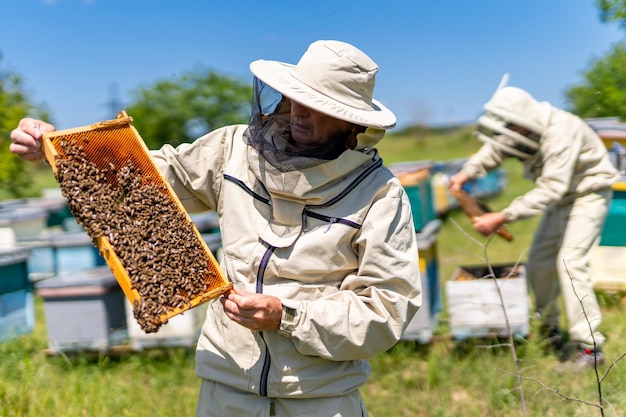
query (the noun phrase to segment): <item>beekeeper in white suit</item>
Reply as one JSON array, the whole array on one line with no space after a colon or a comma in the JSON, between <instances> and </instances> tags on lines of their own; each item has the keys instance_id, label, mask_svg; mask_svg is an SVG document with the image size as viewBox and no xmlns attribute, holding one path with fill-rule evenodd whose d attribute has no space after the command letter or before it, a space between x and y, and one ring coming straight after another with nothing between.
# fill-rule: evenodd
<instances>
[{"instance_id":1,"label":"beekeeper in white suit","mask_svg":"<svg viewBox=\"0 0 626 417\"><path fill-rule=\"evenodd\" d=\"M527 92L519 88L508 86L498 89L484 108L485 112L478 120L476 134L484 144L450 180L450 188L459 190L467 180L484 175L488 171L500 165L506 157L515 157L523 163L526 177L533 181L535 186L525 194L516 198L503 211L484 214L474 219L473 228L488 237L504 224L531 217L543 213L543 217L534 237L526 265L527 275L535 297L536 308L542 321L541 333L550 340L552 347L558 350L564 346L559 324L558 296L562 294L568 322L570 346L575 345L577 349L561 367L579 369L593 366L604 361L601 345L606 339L598 330L602 318L591 280L589 262L591 252L597 246L612 196L612 185L619 176L609 159L607 150L598 135L578 116L554 107L550 103L537 101Z\"/></svg>"},{"instance_id":2,"label":"beekeeper in white suit","mask_svg":"<svg viewBox=\"0 0 626 417\"><path fill-rule=\"evenodd\" d=\"M174 148L168 145L152 153L155 162L188 210L216 210L219 216L222 245L221 267L236 286L234 293L208 303L207 314L196 352L196 374L202 379L196 417L327 416L365 416L369 415L359 390L371 375L368 359L394 346L422 302L418 251L410 204L402 185L385 166L375 146L396 122L396 116L373 97L378 65L362 51L349 43L324 39L311 44L296 65L277 61L257 60L250 64L254 90L251 123L218 128L192 142ZM24 119L12 133L11 151L28 160L42 159L41 134L55 128L43 121Z\"/></svg>"}]
</instances>

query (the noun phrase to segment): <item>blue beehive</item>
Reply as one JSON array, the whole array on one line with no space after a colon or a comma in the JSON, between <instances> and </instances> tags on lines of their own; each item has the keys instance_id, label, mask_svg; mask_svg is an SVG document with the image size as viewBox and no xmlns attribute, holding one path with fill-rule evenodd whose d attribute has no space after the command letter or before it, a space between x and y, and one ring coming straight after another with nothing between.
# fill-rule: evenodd
<instances>
[{"instance_id":1,"label":"blue beehive","mask_svg":"<svg viewBox=\"0 0 626 417\"><path fill-rule=\"evenodd\" d=\"M614 192L613 199L609 207L601 237L600 246L626 246L626 236L623 231L626 230L626 183L622 182L619 182L614 185Z\"/></svg>"},{"instance_id":2,"label":"blue beehive","mask_svg":"<svg viewBox=\"0 0 626 417\"><path fill-rule=\"evenodd\" d=\"M394 164L390 166L391 171L398 177L408 197L411 207L415 231L419 232L431 221L436 219L435 205L433 196L432 179L431 173L432 163L428 161L418 161L414 162L407 162Z\"/></svg>"},{"instance_id":3,"label":"blue beehive","mask_svg":"<svg viewBox=\"0 0 626 417\"><path fill-rule=\"evenodd\" d=\"M0 249L0 342L6 341L22 334L31 332L35 323L32 293L32 285L28 277L27 259L30 254L30 249L22 247L8 247Z\"/></svg>"},{"instance_id":4,"label":"blue beehive","mask_svg":"<svg viewBox=\"0 0 626 417\"><path fill-rule=\"evenodd\" d=\"M65 351L107 351L113 346L123 343L128 338L125 310L125 296L107 265L86 270L65 272L53 278L38 282L36 286L38 295L42 297L50 350L54 353Z\"/></svg>"},{"instance_id":5,"label":"blue beehive","mask_svg":"<svg viewBox=\"0 0 626 417\"><path fill-rule=\"evenodd\" d=\"M105 261L87 233L84 231L51 233L34 239L22 240L22 245L32 248L32 253L28 260L30 279L35 282L62 273L83 270L105 265Z\"/></svg>"},{"instance_id":6,"label":"blue beehive","mask_svg":"<svg viewBox=\"0 0 626 417\"><path fill-rule=\"evenodd\" d=\"M438 316L442 309L442 296L439 281L439 265L437 245L438 237L441 227L441 220L437 219L431 221L423 228L421 232L416 233L419 254L420 274L422 286L422 305L415 316L409 323L402 336L402 340L413 340L423 344L427 344L431 341L433 334L438 322Z\"/></svg>"}]
</instances>

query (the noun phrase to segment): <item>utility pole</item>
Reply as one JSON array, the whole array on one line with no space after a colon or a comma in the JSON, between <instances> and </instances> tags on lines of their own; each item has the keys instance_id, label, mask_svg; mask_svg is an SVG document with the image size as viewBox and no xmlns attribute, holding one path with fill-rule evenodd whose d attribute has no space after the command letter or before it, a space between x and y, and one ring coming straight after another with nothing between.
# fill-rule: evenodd
<instances>
[{"instance_id":1,"label":"utility pole","mask_svg":"<svg viewBox=\"0 0 626 417\"><path fill-rule=\"evenodd\" d=\"M123 109L124 105L119 96L119 93L117 83L111 82L109 89L109 100L104 104L108 108L107 115L107 119L114 119L121 110Z\"/></svg>"}]
</instances>

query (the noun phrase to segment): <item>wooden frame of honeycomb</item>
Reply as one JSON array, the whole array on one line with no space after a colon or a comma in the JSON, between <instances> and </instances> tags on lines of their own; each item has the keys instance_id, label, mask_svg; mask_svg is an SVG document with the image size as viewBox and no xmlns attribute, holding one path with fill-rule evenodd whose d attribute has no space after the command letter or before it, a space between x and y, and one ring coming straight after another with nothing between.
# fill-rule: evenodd
<instances>
[{"instance_id":1,"label":"wooden frame of honeycomb","mask_svg":"<svg viewBox=\"0 0 626 417\"><path fill-rule=\"evenodd\" d=\"M125 295L133 306L136 319L138 311L148 299L144 287L155 286L159 298L153 303L164 304L176 297L176 303L150 318L152 323L141 327L148 332L155 331L170 318L232 290L232 283L228 282L209 248L169 184L153 163L145 143L132 124L132 119L123 110L116 118L87 126L46 133L43 138L44 157L52 168L73 213L89 234L113 273ZM198 271L202 292L197 292L198 282L186 282L173 290L159 280L164 265L158 265L148 271L152 278L146 279L146 271L137 271L128 253L134 251L134 246L126 241L143 236L143 240L133 242L142 244L147 240L152 240L152 235L146 235L145 229L152 229L155 208L172 206L174 210L161 215L171 222L179 221L181 226L193 230L179 247L168 248L162 241L152 242L153 247L158 246L159 258L162 264L170 263L170 256L188 251L200 250L200 266L185 275L194 275L193 271ZM142 207L142 198L157 197L160 201L147 208ZM142 228L138 231L128 232L131 236L119 236L134 222ZM117 210L130 200L132 193L136 193L131 207L125 206L123 211ZM83 165L71 164L74 160L80 160ZM96 204L93 199L102 198L103 202ZM189 250L187 239L193 244ZM149 230L154 235L162 232ZM72 176L72 183L66 180ZM124 184L131 180L132 185ZM129 214L136 217L123 217ZM68 184L74 184L72 189Z\"/></svg>"}]
</instances>

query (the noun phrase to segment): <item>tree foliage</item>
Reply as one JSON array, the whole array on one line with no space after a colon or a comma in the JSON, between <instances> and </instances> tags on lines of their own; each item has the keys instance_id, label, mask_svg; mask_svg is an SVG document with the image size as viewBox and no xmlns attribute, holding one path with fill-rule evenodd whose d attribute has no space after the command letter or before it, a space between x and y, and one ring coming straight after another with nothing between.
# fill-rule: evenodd
<instances>
[{"instance_id":1,"label":"tree foliage","mask_svg":"<svg viewBox=\"0 0 626 417\"><path fill-rule=\"evenodd\" d=\"M178 79L160 81L149 87L141 87L133 93L134 101L127 109L127 113L134 119L133 123L149 148L157 148L166 143L174 145L192 141L200 135L219 127L239 123L249 122L251 89L250 83L244 83L234 78L222 75L210 70L199 69L184 74Z\"/></svg>"},{"instance_id":2,"label":"tree foliage","mask_svg":"<svg viewBox=\"0 0 626 417\"><path fill-rule=\"evenodd\" d=\"M584 72L585 83L571 88L566 92L566 96L571 106L570 110L581 117L612 117L616 116L626 121L626 44L622 43L615 45L607 55L594 61L588 70Z\"/></svg>"},{"instance_id":3,"label":"tree foliage","mask_svg":"<svg viewBox=\"0 0 626 417\"><path fill-rule=\"evenodd\" d=\"M626 0L596 0L596 6L600 12L599 16L600 22L606 23L618 21L622 27L626 24Z\"/></svg>"},{"instance_id":4,"label":"tree foliage","mask_svg":"<svg viewBox=\"0 0 626 417\"><path fill-rule=\"evenodd\" d=\"M588 69L583 72L584 82L579 85L569 88L565 93L567 99L570 104L569 110L582 117L617 117L626 121L626 43L622 42L614 45L610 51L604 56L591 61ZM622 27L626 27L626 0L595 0L595 5L599 12L599 20L604 23L618 22Z\"/></svg>"},{"instance_id":5,"label":"tree foliage","mask_svg":"<svg viewBox=\"0 0 626 417\"><path fill-rule=\"evenodd\" d=\"M18 74L5 69L2 65L2 56L0 52L0 167L0 187L6 193L14 197L21 197L29 195L32 178L29 172L32 164L27 163L9 151L10 139L10 133L16 127L21 119L27 116L48 119L46 111L30 102L24 89L22 79Z\"/></svg>"}]
</instances>

